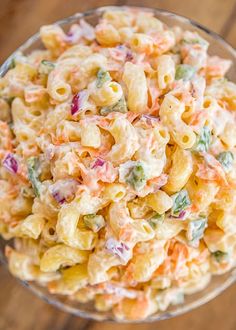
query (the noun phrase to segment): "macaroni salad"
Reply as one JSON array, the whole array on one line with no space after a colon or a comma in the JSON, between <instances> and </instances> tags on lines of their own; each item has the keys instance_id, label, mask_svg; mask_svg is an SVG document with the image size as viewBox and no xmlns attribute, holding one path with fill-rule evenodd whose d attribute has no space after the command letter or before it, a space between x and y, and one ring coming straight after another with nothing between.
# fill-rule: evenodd
<instances>
[{"instance_id":1,"label":"macaroni salad","mask_svg":"<svg viewBox=\"0 0 236 330\"><path fill-rule=\"evenodd\" d=\"M45 50L36 50L26 56L22 54L15 56L10 69L0 80L0 233L5 240L13 239L14 244L6 248L10 272L21 280L34 281L48 288L50 293L65 295L79 302L93 301L98 312L112 311L116 319L138 320L167 309L169 305L183 303L184 296L205 288L213 275L227 272L235 265L236 255L236 85L224 77L231 64L229 60L207 54L208 42L195 32L185 31L178 27L168 27L149 13L135 10L105 11L97 26L93 27L82 19L65 33L58 25L43 26L39 32Z\"/></svg>"}]
</instances>

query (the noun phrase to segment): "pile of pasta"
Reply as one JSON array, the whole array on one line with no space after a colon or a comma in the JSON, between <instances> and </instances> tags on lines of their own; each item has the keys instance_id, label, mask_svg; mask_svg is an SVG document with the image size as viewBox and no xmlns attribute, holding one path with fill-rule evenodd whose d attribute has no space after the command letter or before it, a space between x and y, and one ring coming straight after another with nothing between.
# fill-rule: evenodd
<instances>
[{"instance_id":1,"label":"pile of pasta","mask_svg":"<svg viewBox=\"0 0 236 330\"><path fill-rule=\"evenodd\" d=\"M214 274L222 274L234 267L236 258L236 176L235 157L236 135L236 85L224 77L231 64L230 60L208 55L208 42L195 32L167 26L148 12L131 10L105 11L96 27L92 26L82 19L65 33L59 25L43 26L39 32L45 48L36 50L26 56L22 54L16 55L9 70L0 81L0 206L0 233L4 239L14 241L6 249L10 272L23 281L34 281L47 287L50 293L65 295L79 302L93 301L97 310L101 312L112 311L117 319L137 320L167 309L169 305L183 303L184 296L205 288Z\"/></svg>"}]
</instances>

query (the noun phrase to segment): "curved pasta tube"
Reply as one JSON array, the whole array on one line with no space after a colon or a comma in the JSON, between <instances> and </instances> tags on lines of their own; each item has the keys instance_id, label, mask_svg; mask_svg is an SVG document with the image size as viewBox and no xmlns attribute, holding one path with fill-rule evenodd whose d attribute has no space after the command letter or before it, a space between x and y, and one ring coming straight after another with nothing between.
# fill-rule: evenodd
<instances>
[{"instance_id":1,"label":"curved pasta tube","mask_svg":"<svg viewBox=\"0 0 236 330\"><path fill-rule=\"evenodd\" d=\"M91 97L97 106L102 106L100 107L106 106L110 106L115 104L122 98L123 94L122 88L121 85L116 82L111 81L109 82L105 82L102 86L101 88L96 88L94 85L90 87L91 89Z\"/></svg>"},{"instance_id":2,"label":"curved pasta tube","mask_svg":"<svg viewBox=\"0 0 236 330\"><path fill-rule=\"evenodd\" d=\"M20 218L28 216L31 212L32 204L32 200L31 198L27 198L23 196L21 194L11 201L11 206L10 210L12 215L15 216L20 217Z\"/></svg>"},{"instance_id":3,"label":"curved pasta tube","mask_svg":"<svg viewBox=\"0 0 236 330\"><path fill-rule=\"evenodd\" d=\"M185 110L184 103L179 101L175 96L171 94L167 94L164 99L161 105L160 110L160 117L164 125L167 125L170 131L170 133L175 142L182 148L185 149L191 148L195 144L196 136L191 128L185 123L181 120L181 116Z\"/></svg>"},{"instance_id":4,"label":"curved pasta tube","mask_svg":"<svg viewBox=\"0 0 236 330\"><path fill-rule=\"evenodd\" d=\"M136 52L144 53L148 55L149 55L152 53L153 49L153 39L149 36L145 34L141 33L134 33L129 41L131 49L135 51Z\"/></svg>"},{"instance_id":5,"label":"curved pasta tube","mask_svg":"<svg viewBox=\"0 0 236 330\"><path fill-rule=\"evenodd\" d=\"M75 265L66 269L62 269L61 272L61 277L59 280L49 283L48 287L50 292L54 294L58 294L71 295L75 293L80 289L84 287L88 284L87 264L78 264L80 265Z\"/></svg>"},{"instance_id":6,"label":"curved pasta tube","mask_svg":"<svg viewBox=\"0 0 236 330\"><path fill-rule=\"evenodd\" d=\"M95 53L86 58L82 63L82 67L81 68L82 72L83 72L90 76L95 75L99 69L103 69L106 70L107 63L107 59L104 55Z\"/></svg>"},{"instance_id":7,"label":"curved pasta tube","mask_svg":"<svg viewBox=\"0 0 236 330\"><path fill-rule=\"evenodd\" d=\"M96 124L92 123L86 123L83 125L81 125L81 145L84 146L88 147L99 148L101 144L101 133L99 128Z\"/></svg>"},{"instance_id":8,"label":"curved pasta tube","mask_svg":"<svg viewBox=\"0 0 236 330\"><path fill-rule=\"evenodd\" d=\"M24 157L28 158L28 157L37 155L39 152L39 148L37 142L37 136L34 130L24 124L16 124L14 128L14 132L17 139L20 142L16 148L17 151Z\"/></svg>"},{"instance_id":9,"label":"curved pasta tube","mask_svg":"<svg viewBox=\"0 0 236 330\"><path fill-rule=\"evenodd\" d=\"M134 32L134 29L129 27L123 27L118 30L119 31L120 39L121 43L124 43L129 42L129 41L131 38Z\"/></svg>"},{"instance_id":10,"label":"curved pasta tube","mask_svg":"<svg viewBox=\"0 0 236 330\"><path fill-rule=\"evenodd\" d=\"M128 91L128 104L129 110L134 112L137 113L141 113L145 111L147 106L147 83L145 74L142 68L139 66L130 62L126 62L125 64L123 76L122 78L127 87Z\"/></svg>"},{"instance_id":11,"label":"curved pasta tube","mask_svg":"<svg viewBox=\"0 0 236 330\"><path fill-rule=\"evenodd\" d=\"M136 25L138 29L139 32L146 33L150 31L156 31L154 32L162 31L163 29L163 23L151 14L149 13L141 13L143 12L139 13L138 14L136 21Z\"/></svg>"},{"instance_id":12,"label":"curved pasta tube","mask_svg":"<svg viewBox=\"0 0 236 330\"><path fill-rule=\"evenodd\" d=\"M179 191L183 188L189 179L193 171L193 162L191 152L178 147L177 147L171 158L172 162L172 166L171 166L169 174L167 183L164 187L165 190L172 193Z\"/></svg>"},{"instance_id":13,"label":"curved pasta tube","mask_svg":"<svg viewBox=\"0 0 236 330\"><path fill-rule=\"evenodd\" d=\"M35 239L37 239L41 233L43 229L45 222L45 220L43 216L38 214L31 214L25 219L21 221L20 221L18 225L12 228L10 227L8 232L17 237L29 237Z\"/></svg>"},{"instance_id":14,"label":"curved pasta tube","mask_svg":"<svg viewBox=\"0 0 236 330\"><path fill-rule=\"evenodd\" d=\"M70 59L68 60L75 59L76 59L76 62L81 61L87 58L91 55L92 55L92 50L89 46L81 45L74 45L66 50L61 54L57 60L58 63L59 61L62 65L64 62L64 60Z\"/></svg>"},{"instance_id":15,"label":"curved pasta tube","mask_svg":"<svg viewBox=\"0 0 236 330\"><path fill-rule=\"evenodd\" d=\"M11 151L12 149L11 137L11 132L9 127L8 124L2 121L0 121L0 147L2 151L5 150Z\"/></svg>"},{"instance_id":16,"label":"curved pasta tube","mask_svg":"<svg viewBox=\"0 0 236 330\"><path fill-rule=\"evenodd\" d=\"M139 219L141 220L135 220L131 222L129 228L127 228L127 233L126 230L121 234L121 240L123 237L122 238L123 234L129 242L129 239L134 245L138 243L139 242L147 241L153 239L155 235L155 233L151 226L150 226L146 220L145 220ZM130 234L130 238L129 235L129 233ZM130 229L130 233L129 232ZM128 233L128 237L127 235Z\"/></svg>"},{"instance_id":17,"label":"curved pasta tube","mask_svg":"<svg viewBox=\"0 0 236 330\"><path fill-rule=\"evenodd\" d=\"M97 25L95 29L95 33L96 39L100 45L104 46L109 47L115 46L120 43L120 37L119 33L115 27L113 25L105 23L101 23Z\"/></svg>"},{"instance_id":18,"label":"curved pasta tube","mask_svg":"<svg viewBox=\"0 0 236 330\"><path fill-rule=\"evenodd\" d=\"M104 250L95 251L94 253L90 254L88 264L88 270L89 284L93 285L107 281L109 278L108 270L112 267L116 266L121 264L120 260L118 257L103 249Z\"/></svg>"},{"instance_id":19,"label":"curved pasta tube","mask_svg":"<svg viewBox=\"0 0 236 330\"><path fill-rule=\"evenodd\" d=\"M59 241L60 241L72 247L75 247L84 250L90 250L94 247L97 235L91 231L87 230L79 230L77 227L80 215L78 208L70 205L68 208L62 208L58 216L58 222L56 228L57 233Z\"/></svg>"},{"instance_id":20,"label":"curved pasta tube","mask_svg":"<svg viewBox=\"0 0 236 330\"><path fill-rule=\"evenodd\" d=\"M108 153L107 158L113 162L113 163L118 164L124 162L128 160L132 157L139 146L138 141L138 137L135 129L131 123L126 119L124 117L120 117L115 119L111 125L108 130L115 139L115 143L112 147L111 151ZM129 143L126 142L129 141Z\"/></svg>"},{"instance_id":21,"label":"curved pasta tube","mask_svg":"<svg viewBox=\"0 0 236 330\"><path fill-rule=\"evenodd\" d=\"M56 232L56 221L48 221L44 226L41 235L42 241L46 243L47 246L51 246L55 245L58 239Z\"/></svg>"},{"instance_id":22,"label":"curved pasta tube","mask_svg":"<svg viewBox=\"0 0 236 330\"><path fill-rule=\"evenodd\" d=\"M165 240L170 239L174 237L180 233L185 227L184 223L182 221L170 220L167 219L163 222L165 223L158 224L156 225L155 232L155 237L160 240Z\"/></svg>"},{"instance_id":23,"label":"curved pasta tube","mask_svg":"<svg viewBox=\"0 0 236 330\"><path fill-rule=\"evenodd\" d=\"M205 95L210 96L219 100L222 100L227 103L229 109L235 111L236 105L236 86L233 82L225 80L217 79L216 79L206 88Z\"/></svg>"},{"instance_id":24,"label":"curved pasta tube","mask_svg":"<svg viewBox=\"0 0 236 330\"><path fill-rule=\"evenodd\" d=\"M83 215L95 213L104 206L99 198L89 196L87 193L83 193L79 200L75 200L67 206L62 207L58 215L58 221L56 227L56 231L58 236L58 240L69 246L84 250L91 250L94 246L97 238L97 234L89 230L80 230L77 227L79 220L80 216Z\"/></svg>"},{"instance_id":25,"label":"curved pasta tube","mask_svg":"<svg viewBox=\"0 0 236 330\"><path fill-rule=\"evenodd\" d=\"M37 132L39 131L43 124L47 113L47 108L42 106L40 107L37 105L32 104L30 105L26 104L22 99L17 97L12 103L12 106L11 111L15 126L26 125L31 129Z\"/></svg>"},{"instance_id":26,"label":"curved pasta tube","mask_svg":"<svg viewBox=\"0 0 236 330\"><path fill-rule=\"evenodd\" d=\"M172 207L173 203L172 199L163 191L162 190L158 190L156 193L150 194L144 198L148 206L154 210L156 212L160 214L162 214L169 210Z\"/></svg>"},{"instance_id":27,"label":"curved pasta tube","mask_svg":"<svg viewBox=\"0 0 236 330\"><path fill-rule=\"evenodd\" d=\"M229 149L231 149L235 147L236 145L236 133L235 126L233 122L229 122L227 123L226 124L224 130L220 135L220 139L226 144Z\"/></svg>"},{"instance_id":28,"label":"curved pasta tube","mask_svg":"<svg viewBox=\"0 0 236 330\"><path fill-rule=\"evenodd\" d=\"M166 163L166 146L169 140L169 135L167 129L161 126L158 126L154 128L145 129L137 127L136 129L139 139L138 138L139 144L139 148L135 154L135 159L144 161L147 165L148 169L148 173L147 174L149 179L160 176Z\"/></svg>"},{"instance_id":29,"label":"curved pasta tube","mask_svg":"<svg viewBox=\"0 0 236 330\"><path fill-rule=\"evenodd\" d=\"M194 205L199 211L203 211L214 201L215 197L219 190L219 187L214 183L209 183L193 176L193 177L189 178L191 179L187 182L186 187L190 196L190 200L194 201Z\"/></svg>"},{"instance_id":30,"label":"curved pasta tube","mask_svg":"<svg viewBox=\"0 0 236 330\"><path fill-rule=\"evenodd\" d=\"M211 274L207 273L208 274L204 274L200 277L195 279L195 278L189 280L189 282L187 282L183 283L183 290L184 294L193 294L202 290L208 285L211 279Z\"/></svg>"},{"instance_id":31,"label":"curved pasta tube","mask_svg":"<svg viewBox=\"0 0 236 330\"><path fill-rule=\"evenodd\" d=\"M119 303L114 306L113 311L114 314L117 319L124 320L124 319L131 320L142 320L146 318L150 315L154 313L158 310L158 305L156 299L151 299L145 295L144 295L139 298L134 299L126 298L122 299Z\"/></svg>"},{"instance_id":32,"label":"curved pasta tube","mask_svg":"<svg viewBox=\"0 0 236 330\"><path fill-rule=\"evenodd\" d=\"M116 29L124 27L130 27L132 24L134 19L132 14L128 12L122 11L109 11L109 10L104 13L103 18L104 20L115 27Z\"/></svg>"},{"instance_id":33,"label":"curved pasta tube","mask_svg":"<svg viewBox=\"0 0 236 330\"><path fill-rule=\"evenodd\" d=\"M60 131L60 128L59 123L65 120L66 120L67 114L69 110L68 104L66 103L57 104L53 112L49 112L47 115L44 127L45 133L53 132L55 135L58 127L58 131Z\"/></svg>"},{"instance_id":34,"label":"curved pasta tube","mask_svg":"<svg viewBox=\"0 0 236 330\"><path fill-rule=\"evenodd\" d=\"M129 280L131 276L131 281L140 282L145 282L150 280L154 272L164 261L166 257L167 252L165 248L165 241L153 240L148 242L140 243L139 247L140 251L148 251L148 253L137 253L132 259L128 266L126 271L129 275L128 274Z\"/></svg>"},{"instance_id":35,"label":"curved pasta tube","mask_svg":"<svg viewBox=\"0 0 236 330\"><path fill-rule=\"evenodd\" d=\"M20 253L10 248L9 247L6 251L7 259L8 257L9 268L10 272L15 276L21 279L22 280L33 280L34 278L32 263L32 261L30 257L26 255Z\"/></svg>"},{"instance_id":36,"label":"curved pasta tube","mask_svg":"<svg viewBox=\"0 0 236 330\"><path fill-rule=\"evenodd\" d=\"M142 241L146 241L152 239L155 235L153 230L146 220L138 219L140 220L134 220L130 217L128 209L125 201L120 201L122 202L112 203L108 212L110 226L115 234L121 241L128 242L133 246L137 243Z\"/></svg>"},{"instance_id":37,"label":"curved pasta tube","mask_svg":"<svg viewBox=\"0 0 236 330\"><path fill-rule=\"evenodd\" d=\"M218 229L207 228L204 233L204 238L203 236L204 241L211 252L221 251L226 253L230 251L235 245L236 241L235 239L236 235L234 234L225 234L222 230Z\"/></svg>"},{"instance_id":38,"label":"curved pasta tube","mask_svg":"<svg viewBox=\"0 0 236 330\"><path fill-rule=\"evenodd\" d=\"M127 203L130 214L132 218L137 219L146 218L148 214L150 214L151 209L147 204L145 198L137 198Z\"/></svg>"},{"instance_id":39,"label":"curved pasta tube","mask_svg":"<svg viewBox=\"0 0 236 330\"><path fill-rule=\"evenodd\" d=\"M74 69L72 73L71 72L70 82L73 86L75 90L79 91L85 88L89 83L91 79L92 78L96 75L99 69L102 69L106 71L107 65L107 59L104 55L96 53L94 53L86 57L81 61L79 63Z\"/></svg>"},{"instance_id":40,"label":"curved pasta tube","mask_svg":"<svg viewBox=\"0 0 236 330\"><path fill-rule=\"evenodd\" d=\"M78 141L81 139L81 127L80 123L72 121L64 120L63 120L59 122L56 128L56 136L59 141L69 141L73 142Z\"/></svg>"},{"instance_id":41,"label":"curved pasta tube","mask_svg":"<svg viewBox=\"0 0 236 330\"><path fill-rule=\"evenodd\" d=\"M10 122L11 118L11 110L9 105L4 99L0 99L0 121L6 122Z\"/></svg>"},{"instance_id":42,"label":"curved pasta tube","mask_svg":"<svg viewBox=\"0 0 236 330\"><path fill-rule=\"evenodd\" d=\"M119 201L121 202L111 203L108 211L109 223L115 235L119 237L120 233L120 230L123 228L133 220L130 217L128 209L125 201Z\"/></svg>"},{"instance_id":43,"label":"curved pasta tube","mask_svg":"<svg viewBox=\"0 0 236 330\"><path fill-rule=\"evenodd\" d=\"M63 66L59 64L57 64L56 69L52 70L48 77L47 85L47 89L49 94L52 99L58 102L62 102L67 101L72 94L71 86L68 82L69 77L69 73L71 69L71 64L70 62L66 64L64 60Z\"/></svg>"},{"instance_id":44,"label":"curved pasta tube","mask_svg":"<svg viewBox=\"0 0 236 330\"><path fill-rule=\"evenodd\" d=\"M60 55L66 48L66 42L65 44L66 37L65 33L59 25L46 25L40 28L40 36L44 45L52 54L52 55L56 57Z\"/></svg>"},{"instance_id":45,"label":"curved pasta tube","mask_svg":"<svg viewBox=\"0 0 236 330\"><path fill-rule=\"evenodd\" d=\"M165 89L174 81L175 77L175 64L171 56L169 55L162 55L158 57L157 62L157 75L158 85L160 89Z\"/></svg>"},{"instance_id":46,"label":"curved pasta tube","mask_svg":"<svg viewBox=\"0 0 236 330\"><path fill-rule=\"evenodd\" d=\"M76 264L79 263L83 263L87 261L88 257L88 252L86 251L81 251L79 250L63 244L58 244L48 249L43 255L40 261L40 269L44 272L52 272L56 271L61 267L71 266Z\"/></svg>"},{"instance_id":47,"label":"curved pasta tube","mask_svg":"<svg viewBox=\"0 0 236 330\"><path fill-rule=\"evenodd\" d=\"M46 283L57 279L61 276L58 273L52 272L45 273L40 270L38 266L34 265L34 264L31 257L25 254L19 252L11 248L7 247L6 251L6 255L8 259L9 267L11 274L24 281L29 281L36 280L40 282L41 283Z\"/></svg>"},{"instance_id":48,"label":"curved pasta tube","mask_svg":"<svg viewBox=\"0 0 236 330\"><path fill-rule=\"evenodd\" d=\"M216 225L226 233L236 234L236 219L235 214L229 213L231 212L223 211L221 212L219 212L217 217L216 224Z\"/></svg>"},{"instance_id":49,"label":"curved pasta tube","mask_svg":"<svg viewBox=\"0 0 236 330\"><path fill-rule=\"evenodd\" d=\"M118 202L123 199L126 193L126 189L124 185L120 183L111 183L106 185L102 194L102 196L106 199L113 202Z\"/></svg>"}]
</instances>

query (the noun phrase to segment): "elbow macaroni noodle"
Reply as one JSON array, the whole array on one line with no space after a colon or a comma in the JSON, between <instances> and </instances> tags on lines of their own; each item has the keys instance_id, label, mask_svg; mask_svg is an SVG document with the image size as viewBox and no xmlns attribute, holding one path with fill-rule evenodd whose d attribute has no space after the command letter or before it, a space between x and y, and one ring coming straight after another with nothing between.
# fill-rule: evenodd
<instances>
[{"instance_id":1,"label":"elbow macaroni noodle","mask_svg":"<svg viewBox=\"0 0 236 330\"><path fill-rule=\"evenodd\" d=\"M10 272L24 281L35 281L47 287L50 293L61 294L81 302L93 300L98 311L112 310L116 318L133 320L144 319L153 313L167 309L170 304L182 302L183 296L203 289L209 282L212 274L222 274L235 266L236 220L236 162L236 85L224 78L231 62L207 54L208 43L196 33L168 27L149 13L125 9L117 11L106 11L95 28L82 20L66 33L57 24L41 27L40 35L46 50L37 50L26 56L20 55L15 58L13 67L0 79L0 233L5 240L13 239L14 243L6 249Z\"/></svg>"}]
</instances>

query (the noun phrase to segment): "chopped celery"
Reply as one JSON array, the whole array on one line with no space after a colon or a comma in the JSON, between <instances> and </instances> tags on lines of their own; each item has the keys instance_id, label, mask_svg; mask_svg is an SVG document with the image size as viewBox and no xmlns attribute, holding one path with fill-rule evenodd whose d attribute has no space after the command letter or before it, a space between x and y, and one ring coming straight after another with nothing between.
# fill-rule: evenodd
<instances>
[{"instance_id":1,"label":"chopped celery","mask_svg":"<svg viewBox=\"0 0 236 330\"><path fill-rule=\"evenodd\" d=\"M55 64L53 62L46 60L42 60L39 67L39 73L42 74L48 75L55 67Z\"/></svg>"},{"instance_id":2,"label":"chopped celery","mask_svg":"<svg viewBox=\"0 0 236 330\"><path fill-rule=\"evenodd\" d=\"M105 221L103 216L101 215L91 214L87 214L89 215L85 215L83 218L85 225L92 230L92 231L97 232L103 227L105 226Z\"/></svg>"},{"instance_id":3,"label":"chopped celery","mask_svg":"<svg viewBox=\"0 0 236 330\"><path fill-rule=\"evenodd\" d=\"M111 78L109 72L106 71L102 69L99 69L97 73L97 77L96 86L97 88L101 88L104 83L111 80Z\"/></svg>"},{"instance_id":4,"label":"chopped celery","mask_svg":"<svg viewBox=\"0 0 236 330\"><path fill-rule=\"evenodd\" d=\"M137 162L137 164L133 167L132 168L126 179L126 182L130 184L135 190L139 190L143 188L146 184L146 179L147 181L145 170L141 162Z\"/></svg>"},{"instance_id":5,"label":"chopped celery","mask_svg":"<svg viewBox=\"0 0 236 330\"><path fill-rule=\"evenodd\" d=\"M175 194L171 196L173 200L173 205L171 211L172 216L177 216L179 215L181 211L185 210L187 207L191 205L191 203L187 190L184 189Z\"/></svg>"},{"instance_id":6,"label":"chopped celery","mask_svg":"<svg viewBox=\"0 0 236 330\"><path fill-rule=\"evenodd\" d=\"M209 148L211 141L211 132L208 126L204 126L201 131L199 136L198 137L195 145L193 149L194 151L201 152L207 152Z\"/></svg>"},{"instance_id":7,"label":"chopped celery","mask_svg":"<svg viewBox=\"0 0 236 330\"><path fill-rule=\"evenodd\" d=\"M162 224L164 221L165 216L164 214L160 214L156 213L155 215L148 220L148 222L153 229L157 229L156 228L158 224Z\"/></svg>"},{"instance_id":8,"label":"chopped celery","mask_svg":"<svg viewBox=\"0 0 236 330\"><path fill-rule=\"evenodd\" d=\"M194 75L196 71L196 69L192 66L185 64L181 64L176 67L175 79L178 80L182 79L185 80L191 80Z\"/></svg>"},{"instance_id":9,"label":"chopped celery","mask_svg":"<svg viewBox=\"0 0 236 330\"><path fill-rule=\"evenodd\" d=\"M191 220L188 224L187 232L186 235L189 242L191 244L195 246L203 236L205 228L207 227L207 219L205 218L201 218L196 220Z\"/></svg>"},{"instance_id":10,"label":"chopped celery","mask_svg":"<svg viewBox=\"0 0 236 330\"><path fill-rule=\"evenodd\" d=\"M220 263L224 261L228 261L227 260L229 256L228 253L218 250L218 251L213 252L212 254L214 258L215 258L218 263Z\"/></svg>"},{"instance_id":11,"label":"chopped celery","mask_svg":"<svg viewBox=\"0 0 236 330\"><path fill-rule=\"evenodd\" d=\"M232 152L228 151L226 152L221 152L217 157L217 159L221 164L225 171L225 172L229 172L232 169L234 160L234 156Z\"/></svg>"},{"instance_id":12,"label":"chopped celery","mask_svg":"<svg viewBox=\"0 0 236 330\"><path fill-rule=\"evenodd\" d=\"M100 113L100 114L104 116L112 112L116 112L125 113L128 111L125 99L122 97L117 103L111 106L109 106L101 108Z\"/></svg>"},{"instance_id":13,"label":"chopped celery","mask_svg":"<svg viewBox=\"0 0 236 330\"><path fill-rule=\"evenodd\" d=\"M39 179L39 159L36 157L32 157L27 160L28 170L28 177L31 182L35 194L38 198L40 196L41 184L40 180Z\"/></svg>"}]
</instances>

